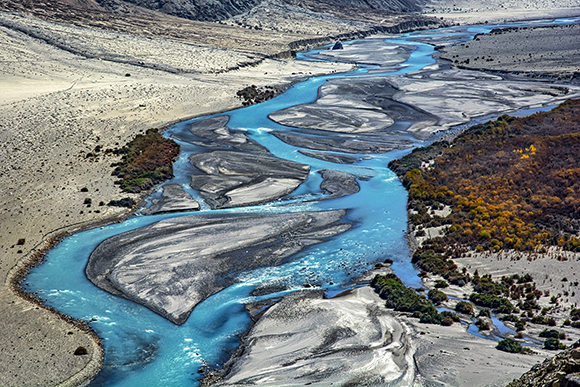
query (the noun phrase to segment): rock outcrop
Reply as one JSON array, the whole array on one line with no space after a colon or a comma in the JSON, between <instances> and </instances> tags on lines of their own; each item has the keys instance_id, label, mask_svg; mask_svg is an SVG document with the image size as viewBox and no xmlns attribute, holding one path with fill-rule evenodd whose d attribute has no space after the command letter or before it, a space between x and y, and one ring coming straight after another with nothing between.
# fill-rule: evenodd
<instances>
[{"instance_id":1,"label":"rock outcrop","mask_svg":"<svg viewBox=\"0 0 580 387\"><path fill-rule=\"evenodd\" d=\"M580 343L578 342L573 346L577 347L562 352L550 359L545 360L544 362L535 366L528 372L524 374L521 378L510 383L507 387L580 387L580 347Z\"/></svg>"}]
</instances>

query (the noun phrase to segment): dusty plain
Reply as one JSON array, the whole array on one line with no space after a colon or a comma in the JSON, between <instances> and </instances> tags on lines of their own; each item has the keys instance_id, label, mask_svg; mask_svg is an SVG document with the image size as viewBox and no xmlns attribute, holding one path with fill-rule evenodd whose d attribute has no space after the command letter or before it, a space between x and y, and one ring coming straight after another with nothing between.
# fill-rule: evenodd
<instances>
[{"instance_id":1,"label":"dusty plain","mask_svg":"<svg viewBox=\"0 0 580 387\"><path fill-rule=\"evenodd\" d=\"M95 340L60 317L19 297L11 289L10 279L39 251L49 246L49 242L61 232L73 232L82 228L119 219L129 211L96 204L125 197L114 184L110 166L117 158L110 156L87 157L99 144L104 149L122 145L138 133L190 117L239 107L242 103L234 94L247 85L288 85L309 75L346 71L352 67L348 64L312 62L306 63L276 57L287 57L290 51L313 44L320 35L352 33L368 27L359 20L348 23L334 17L271 4L272 16L258 19L249 13L220 24L211 23L211 33L202 33L209 25L132 9L125 18L114 19L104 12L95 11L89 19L80 12L63 12L57 8L47 10L35 4L27 8L16 2L1 1L0 24L0 132L2 169L0 176L0 326L6 334L0 335L0 386L21 386L78 385L99 370L102 353ZM573 0L563 4L546 4L545 8L529 11L535 15L572 15L574 9L554 10L555 5L568 7L579 6ZM453 11L442 8L433 15L456 21L463 19ZM290 27L283 31L276 22L288 12L294 12ZM488 10L490 15L476 14L491 19L488 15L518 18L522 13L510 13L503 10ZM73 351L81 345L87 349L88 355L75 356ZM403 17L390 20L387 26L411 20ZM478 352L481 356L497 354L488 341L489 352ZM462 385L464 378L448 380L448 385ZM261 21L263 30L249 29L256 20ZM446 356L437 355L441 365L449 360ZM85 198L92 198L92 207L83 204ZM324 30L314 27L324 18ZM435 342L432 351L442 353ZM311 41L293 44L302 39Z\"/></svg>"}]
</instances>

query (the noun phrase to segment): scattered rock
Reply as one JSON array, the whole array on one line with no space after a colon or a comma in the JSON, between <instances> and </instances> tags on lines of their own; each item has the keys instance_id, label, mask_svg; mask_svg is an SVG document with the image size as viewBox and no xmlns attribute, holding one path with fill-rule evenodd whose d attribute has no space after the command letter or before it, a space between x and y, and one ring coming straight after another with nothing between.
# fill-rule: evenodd
<instances>
[{"instance_id":1,"label":"scattered rock","mask_svg":"<svg viewBox=\"0 0 580 387\"><path fill-rule=\"evenodd\" d=\"M337 41L332 48L332 50L339 50L343 49L343 46L341 42L339 41Z\"/></svg>"}]
</instances>

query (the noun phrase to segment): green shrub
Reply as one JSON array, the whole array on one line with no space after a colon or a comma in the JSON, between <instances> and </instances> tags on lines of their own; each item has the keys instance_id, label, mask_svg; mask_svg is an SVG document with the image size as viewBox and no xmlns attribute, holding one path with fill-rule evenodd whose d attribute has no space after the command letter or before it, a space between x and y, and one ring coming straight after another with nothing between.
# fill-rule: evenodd
<instances>
[{"instance_id":1,"label":"green shrub","mask_svg":"<svg viewBox=\"0 0 580 387\"><path fill-rule=\"evenodd\" d=\"M557 338L549 337L551 338L547 338L544 342L544 349L553 350L565 349L566 347L565 345L560 342Z\"/></svg>"},{"instance_id":2,"label":"green shrub","mask_svg":"<svg viewBox=\"0 0 580 387\"><path fill-rule=\"evenodd\" d=\"M513 353L520 353L522 352L522 348L521 344L515 341L515 340L511 338L507 338L503 340L502 340L497 344L496 349L506 352Z\"/></svg>"},{"instance_id":3,"label":"green shrub","mask_svg":"<svg viewBox=\"0 0 580 387\"><path fill-rule=\"evenodd\" d=\"M419 321L420 323L435 324L441 324L442 318L442 317L439 313L435 312L436 313L424 313L420 319Z\"/></svg>"},{"instance_id":4,"label":"green shrub","mask_svg":"<svg viewBox=\"0 0 580 387\"><path fill-rule=\"evenodd\" d=\"M462 301L461 301L456 304L455 309L456 312L462 313L470 315L474 315L474 309L472 304L468 302Z\"/></svg>"},{"instance_id":5,"label":"green shrub","mask_svg":"<svg viewBox=\"0 0 580 387\"><path fill-rule=\"evenodd\" d=\"M460 318L455 314L449 311L444 311L440 313L443 319L444 318L448 318L452 320L454 322L460 322Z\"/></svg>"},{"instance_id":6,"label":"green shrub","mask_svg":"<svg viewBox=\"0 0 580 387\"><path fill-rule=\"evenodd\" d=\"M491 317L491 313L489 309L485 308L483 309L481 309L478 315L478 317Z\"/></svg>"},{"instance_id":7,"label":"green shrub","mask_svg":"<svg viewBox=\"0 0 580 387\"><path fill-rule=\"evenodd\" d=\"M544 329L541 333L540 331L539 337L548 338L559 338L560 331L559 333L557 330L551 329L550 330Z\"/></svg>"},{"instance_id":8,"label":"green shrub","mask_svg":"<svg viewBox=\"0 0 580 387\"><path fill-rule=\"evenodd\" d=\"M435 289L431 289L428 293L428 298L433 302L436 304L439 304L448 300L448 298L446 294L442 292Z\"/></svg>"},{"instance_id":9,"label":"green shrub","mask_svg":"<svg viewBox=\"0 0 580 387\"><path fill-rule=\"evenodd\" d=\"M125 207L129 208L133 207L136 203L133 199L129 198L122 198L124 199L116 200L112 200L107 204L108 206Z\"/></svg>"},{"instance_id":10,"label":"green shrub","mask_svg":"<svg viewBox=\"0 0 580 387\"><path fill-rule=\"evenodd\" d=\"M482 319L478 319L475 324L479 329L480 331L485 330L490 330L490 327L488 323Z\"/></svg>"},{"instance_id":11,"label":"green shrub","mask_svg":"<svg viewBox=\"0 0 580 387\"><path fill-rule=\"evenodd\" d=\"M435 288L446 288L450 285L444 280L440 279L435 281Z\"/></svg>"},{"instance_id":12,"label":"green shrub","mask_svg":"<svg viewBox=\"0 0 580 387\"><path fill-rule=\"evenodd\" d=\"M512 313L515 309L513 305L506 298L496 295L486 294L472 293L469 299L475 304L479 306L495 309L495 313L503 313L508 314Z\"/></svg>"},{"instance_id":13,"label":"green shrub","mask_svg":"<svg viewBox=\"0 0 580 387\"><path fill-rule=\"evenodd\" d=\"M437 313L431 302L430 302L422 296L418 294L413 290L404 286L399 278L392 274L385 275L378 275L373 278L371 285L379 295L382 298L386 301L386 307L391 308L397 311L412 312L418 311L425 314Z\"/></svg>"},{"instance_id":14,"label":"green shrub","mask_svg":"<svg viewBox=\"0 0 580 387\"><path fill-rule=\"evenodd\" d=\"M449 317L443 317L441 320L440 324L443 326L449 326L453 325L454 320Z\"/></svg>"},{"instance_id":15,"label":"green shrub","mask_svg":"<svg viewBox=\"0 0 580 387\"><path fill-rule=\"evenodd\" d=\"M518 316L511 314L509 314L504 316L500 319L503 321L518 322L519 320Z\"/></svg>"}]
</instances>

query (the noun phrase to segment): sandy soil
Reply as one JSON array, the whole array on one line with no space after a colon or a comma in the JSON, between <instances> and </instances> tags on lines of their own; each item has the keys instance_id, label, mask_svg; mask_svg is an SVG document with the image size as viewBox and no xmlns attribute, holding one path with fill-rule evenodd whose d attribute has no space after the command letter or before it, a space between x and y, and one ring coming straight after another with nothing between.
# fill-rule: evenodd
<instances>
[{"instance_id":1,"label":"sandy soil","mask_svg":"<svg viewBox=\"0 0 580 387\"><path fill-rule=\"evenodd\" d=\"M118 160L114 156L85 158L99 144L105 149L123 145L137 133L191 116L241 107L241 101L235 97L235 92L249 85L286 85L306 75L346 71L351 65L315 63L306 64L284 60L263 60L257 66L247 67L221 74L213 74L247 59L248 54L196 46L186 42L151 40L132 35L73 27L27 18L25 25L37 27L37 32L49 37L48 42L10 28L0 27L1 64L0 131L2 170L0 174L0 275L3 284L0 288L0 326L11 335L0 335L0 386L45 386L63 383L73 374L81 381L99 369L100 350L92 339L51 313L22 300L9 290L8 273L18 261L24 261L45 244L45 240L57 230L73 231L80 226L117 217L127 210L97 204L125 197L113 183L111 163ZM88 53L106 53L112 60L92 59ZM75 357L73 353L78 346L87 347L88 355ZM18 17L2 13L0 19L18 21ZM138 62L159 63L161 70ZM90 208L82 203L88 196L94 204ZM179 68L179 73L168 72L163 66ZM20 238L26 239L23 245L16 245ZM59 40L60 47L47 43ZM88 192L79 191L86 186Z\"/></svg>"},{"instance_id":2,"label":"sandy soil","mask_svg":"<svg viewBox=\"0 0 580 387\"><path fill-rule=\"evenodd\" d=\"M525 20L534 20L559 18L576 16L580 15L580 0L490 0L485 2L469 0L432 0L424 6L424 13L427 15L442 18L447 21L462 24L473 24L496 23Z\"/></svg>"},{"instance_id":3,"label":"sandy soil","mask_svg":"<svg viewBox=\"0 0 580 387\"><path fill-rule=\"evenodd\" d=\"M508 275L529 273L533 277L538 289L549 292L550 297L541 297L537 303L542 307L555 307L553 315L557 320L559 327L569 316L570 309L577 307L580 302L580 274L577 270L580 253L566 252L553 247L545 254L512 252L492 253L470 253L465 257L454 260L460 268L466 267L471 274L477 269L480 274L485 273L490 274L497 279L504 275ZM549 303L551 296L558 296L558 301L557 305ZM580 336L580 331L572 329L574 336Z\"/></svg>"},{"instance_id":4,"label":"sandy soil","mask_svg":"<svg viewBox=\"0 0 580 387\"><path fill-rule=\"evenodd\" d=\"M534 348L535 355L523 355L506 353L495 349L497 342L466 333L466 326L455 322L452 327L445 327L438 325L420 324L417 319L400 316L400 320L412 329L413 344L416 349L414 358L418 371L417 380L419 385L426 386L489 386L500 387L519 377L536 363L540 363L547 357L551 356L555 353Z\"/></svg>"},{"instance_id":5,"label":"sandy soil","mask_svg":"<svg viewBox=\"0 0 580 387\"><path fill-rule=\"evenodd\" d=\"M441 51L442 58L450 60L454 65L477 69L498 70L514 72L550 74L566 78L573 77L575 72L580 79L580 65L577 60L580 55L580 47L577 43L580 39L580 24L551 27L542 27L522 29L511 29L497 30L490 34L477 37L474 41L446 48Z\"/></svg>"}]
</instances>

